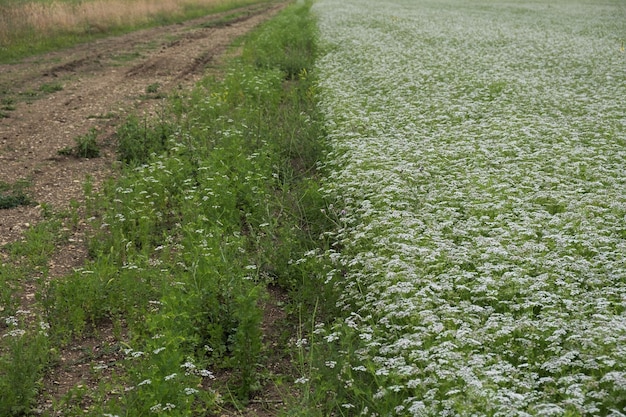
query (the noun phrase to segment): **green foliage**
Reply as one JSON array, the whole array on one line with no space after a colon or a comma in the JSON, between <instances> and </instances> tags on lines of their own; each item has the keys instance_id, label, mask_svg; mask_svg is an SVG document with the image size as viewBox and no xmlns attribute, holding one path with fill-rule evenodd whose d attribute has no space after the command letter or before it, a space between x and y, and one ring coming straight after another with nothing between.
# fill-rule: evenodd
<instances>
[{"instance_id":1,"label":"green foliage","mask_svg":"<svg viewBox=\"0 0 626 417\"><path fill-rule=\"evenodd\" d=\"M123 162L130 165L138 165L147 162L152 155L161 153L166 149L168 136L172 133L172 127L164 119L154 125L149 124L148 119L140 120L137 116L132 116L127 119L124 125L118 128L117 133L119 159Z\"/></svg>"},{"instance_id":2,"label":"green foliage","mask_svg":"<svg viewBox=\"0 0 626 417\"><path fill-rule=\"evenodd\" d=\"M93 127L87 134L79 136L75 138L75 147L67 147L58 151L59 154L69 156L74 156L80 158L96 158L100 156L100 148L97 142L98 131Z\"/></svg>"},{"instance_id":3,"label":"green foliage","mask_svg":"<svg viewBox=\"0 0 626 417\"><path fill-rule=\"evenodd\" d=\"M237 392L238 396L245 399L249 397L251 393L256 391L260 388L257 369L260 363L260 357L262 349L262 334L261 329L262 315L259 309L258 302L260 287L251 287L247 293L239 294L234 301L234 306L233 317L236 321L236 325L234 333L229 341L232 346L232 359L230 363L235 369L239 370L239 376L240 380L237 384L239 388Z\"/></svg>"},{"instance_id":4,"label":"green foliage","mask_svg":"<svg viewBox=\"0 0 626 417\"><path fill-rule=\"evenodd\" d=\"M39 380L48 361L50 353L45 323L41 323L39 329L23 330L24 323L17 320L8 333L3 337L2 344L4 348L0 357L0 416L17 416L27 414L35 401L39 386Z\"/></svg>"},{"instance_id":5,"label":"green foliage","mask_svg":"<svg viewBox=\"0 0 626 417\"><path fill-rule=\"evenodd\" d=\"M30 204L30 200L24 192L20 190L6 194L0 194L0 209L7 209Z\"/></svg>"},{"instance_id":6,"label":"green foliage","mask_svg":"<svg viewBox=\"0 0 626 417\"><path fill-rule=\"evenodd\" d=\"M43 295L42 303L50 320L52 336L62 344L70 342L73 338L81 335L86 331L110 320L117 321L123 318L127 320L140 320L149 308L149 300L154 300L158 293L156 289L161 282L157 271L142 268L136 265L126 265L119 268L106 257L101 257L93 263L63 279L55 280L50 283Z\"/></svg>"},{"instance_id":7,"label":"green foliage","mask_svg":"<svg viewBox=\"0 0 626 417\"><path fill-rule=\"evenodd\" d=\"M24 181L19 181L13 184L4 183L0 181L0 209L8 209L20 206L30 205L32 202L25 190L29 184Z\"/></svg>"},{"instance_id":8,"label":"green foliage","mask_svg":"<svg viewBox=\"0 0 626 417\"><path fill-rule=\"evenodd\" d=\"M76 145L75 150L76 156L83 158L95 158L100 155L100 151L99 147L97 143L97 136L98 132L94 127L88 133L82 136L75 138Z\"/></svg>"},{"instance_id":9,"label":"green foliage","mask_svg":"<svg viewBox=\"0 0 626 417\"><path fill-rule=\"evenodd\" d=\"M171 97L171 106L154 121L131 116L117 131L119 158L126 168L121 176L105 185L99 198L89 192L88 201L95 233L89 244L93 262L68 277L51 282L42 298L55 340L62 344L109 320L125 326L132 336L124 367L133 389L125 392L119 401L112 401L93 411L137 415L151 409L189 415L198 409L211 410L219 405L218 395L196 387L207 384L215 371L229 375L219 383L234 403L245 403L262 385L260 370L267 351L262 339L263 305L268 283L291 289L301 305L314 304L314 298L295 295L301 289L314 289L312 265L292 262L321 244L318 239L328 220L320 213L324 203L317 182L310 179L322 148L319 144L320 124L315 108L311 55L298 66L296 81L287 81L282 54L294 51L287 47L273 53L278 62L259 65L251 51L266 38L266 31L286 40L294 26L276 27L292 20L283 17L249 38L242 58L232 61L222 80L206 79L188 96ZM284 13L296 19L303 19L301 8L293 6Z\"/></svg>"},{"instance_id":10,"label":"green foliage","mask_svg":"<svg viewBox=\"0 0 626 417\"><path fill-rule=\"evenodd\" d=\"M16 108L15 103L15 99L11 97L5 97L1 99L0 100L0 119L2 118L6 118L10 117L8 112L10 111L14 111Z\"/></svg>"},{"instance_id":11,"label":"green foliage","mask_svg":"<svg viewBox=\"0 0 626 417\"><path fill-rule=\"evenodd\" d=\"M9 263L0 264L0 306L2 306L2 315L14 315L16 310L18 309L19 303L18 295L16 292L17 284L24 276L24 270L16 266Z\"/></svg>"},{"instance_id":12,"label":"green foliage","mask_svg":"<svg viewBox=\"0 0 626 417\"><path fill-rule=\"evenodd\" d=\"M155 94L159 91L160 85L159 83L155 83L148 85L145 90L147 94Z\"/></svg>"},{"instance_id":13,"label":"green foliage","mask_svg":"<svg viewBox=\"0 0 626 417\"><path fill-rule=\"evenodd\" d=\"M244 55L246 59L263 68L278 68L285 74L285 78L294 79L304 70L310 70L313 62L311 58L315 56L316 25L315 21L309 13L310 1L305 5L293 7L288 13L281 14L264 28L255 39L255 49L247 49Z\"/></svg>"},{"instance_id":14,"label":"green foliage","mask_svg":"<svg viewBox=\"0 0 626 417\"><path fill-rule=\"evenodd\" d=\"M39 91L45 94L51 94L55 92L63 90L63 85L60 83L57 82L53 83L45 83L41 85L40 84Z\"/></svg>"},{"instance_id":15,"label":"green foliage","mask_svg":"<svg viewBox=\"0 0 626 417\"><path fill-rule=\"evenodd\" d=\"M49 324L36 313L23 309L23 288L25 284L34 285L41 284L42 280L36 277L46 277L50 258L60 242L65 239L68 228L74 224L72 219L75 208L67 212L54 213L47 206L43 206L44 220L24 231L22 240L5 245L3 249L5 256L0 267L0 329L1 334L0 339L0 415L15 416L27 414L34 403L40 387L40 381L46 368L53 357L52 353L53 349L49 334Z\"/></svg>"},{"instance_id":16,"label":"green foliage","mask_svg":"<svg viewBox=\"0 0 626 417\"><path fill-rule=\"evenodd\" d=\"M25 239L8 244L6 248L13 258L23 258L20 262L23 267L30 267L45 271L47 268L47 261L55 249L57 244L65 238L61 231L62 225L62 219L58 217L39 223L29 228L23 232L24 238Z\"/></svg>"}]
</instances>

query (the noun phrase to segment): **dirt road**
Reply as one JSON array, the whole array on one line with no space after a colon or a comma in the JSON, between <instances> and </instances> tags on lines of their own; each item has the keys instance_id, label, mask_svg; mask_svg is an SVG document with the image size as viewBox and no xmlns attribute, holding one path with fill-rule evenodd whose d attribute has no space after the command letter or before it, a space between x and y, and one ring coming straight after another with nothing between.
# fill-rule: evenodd
<instances>
[{"instance_id":1,"label":"dirt road","mask_svg":"<svg viewBox=\"0 0 626 417\"><path fill-rule=\"evenodd\" d=\"M0 183L13 184L21 180L28 184L27 191L33 201L47 204L54 208L65 208L71 200L80 200L86 175L92 176L97 183L110 174L115 155L111 138L116 124L123 122L129 113L155 113L164 103L159 98L175 88L186 88L201 78L207 66L221 55L235 38L245 33L280 10L284 3L269 2L174 25L139 31L127 35L99 40L70 49L32 58L17 64L0 66L0 110L5 117L0 117ZM23 230L40 219L41 209L33 205L0 210L0 246L19 238ZM97 129L103 156L92 159L80 159L59 154L60 150L74 146L76 137L87 134L93 127Z\"/></svg>"},{"instance_id":2,"label":"dirt road","mask_svg":"<svg viewBox=\"0 0 626 417\"><path fill-rule=\"evenodd\" d=\"M103 39L62 51L31 58L20 63L0 66L0 185L24 182L27 193L35 204L0 210L0 262L7 258L1 247L22 237L24 231L42 219L42 204L58 211L67 208L73 200L80 202L83 198L83 185L87 176L92 177L95 188L115 172L115 128L130 114L156 114L165 104L162 98L174 89L190 89L225 52L234 40L274 15L287 4L283 1L272 1L175 25L139 31L122 36ZM98 386L90 370L89 358L114 341L110 329L100 329L98 337L88 336L60 352L59 361L45 376L36 414L50 412L54 400L64 397L77 383ZM83 230L79 227L65 245L59 247L50 262L47 278L51 279L68 273L85 263L87 251L82 241ZM92 128L97 130L101 157L88 159L60 154L61 149L75 147L75 138L88 133ZM21 296L25 309L34 301L36 289L33 284L24 283ZM265 415L253 408L248 415Z\"/></svg>"}]
</instances>

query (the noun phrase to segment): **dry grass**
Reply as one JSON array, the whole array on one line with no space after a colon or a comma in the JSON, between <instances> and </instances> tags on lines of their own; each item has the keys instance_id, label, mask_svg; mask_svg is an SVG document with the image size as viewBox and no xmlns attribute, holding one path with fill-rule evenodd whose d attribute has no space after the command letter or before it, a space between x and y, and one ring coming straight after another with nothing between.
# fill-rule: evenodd
<instances>
[{"instance_id":1,"label":"dry grass","mask_svg":"<svg viewBox=\"0 0 626 417\"><path fill-rule=\"evenodd\" d=\"M0 46L8 46L17 40L32 36L53 36L66 33L84 34L89 33L106 32L112 28L142 25L156 16L181 15L188 6L208 8L218 8L247 2L234 0L92 0L76 3L59 0L50 2L26 2L4 5L0 5Z\"/></svg>"}]
</instances>

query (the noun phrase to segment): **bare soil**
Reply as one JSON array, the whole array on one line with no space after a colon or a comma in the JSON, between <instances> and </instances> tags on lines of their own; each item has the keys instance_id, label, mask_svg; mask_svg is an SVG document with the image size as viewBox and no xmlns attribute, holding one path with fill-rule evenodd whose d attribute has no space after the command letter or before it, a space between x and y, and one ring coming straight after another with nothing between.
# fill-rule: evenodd
<instances>
[{"instance_id":1,"label":"bare soil","mask_svg":"<svg viewBox=\"0 0 626 417\"><path fill-rule=\"evenodd\" d=\"M83 185L87 177L91 178L96 192L105 180L116 174L115 129L129 114L156 115L164 105L162 97L176 89L190 89L227 50L234 40L274 15L286 5L284 1L274 1L238 9L238 18L225 23L224 18L234 12L211 15L180 24L138 31L122 36L106 38L64 50L30 58L15 64L0 65L0 184L27 183L26 192L35 204L0 210L0 251L5 244L21 239L25 230L43 219L43 205L56 210L66 210L72 201L81 202L84 198ZM60 352L58 362L47 374L37 412L47 415L61 415L58 410L60 400L67 397L68 392L97 386L98 379L106 376L119 356L119 329L103 328ZM79 227L69 241L58 247L50 263L49 279L62 276L83 265L88 256L83 239L85 230ZM88 133L92 128L97 130L101 157L87 159L59 154L60 150L75 147L75 138ZM280 398L270 388L263 398L253 401L249 409L239 412L225 410L224 415L272 416L282 406ZM277 304L282 296L274 293L266 309L265 325L271 334L272 323L280 321L284 314ZM24 304L33 303L34 288L24 287ZM101 373L94 373L93 368L101 369Z\"/></svg>"}]
</instances>

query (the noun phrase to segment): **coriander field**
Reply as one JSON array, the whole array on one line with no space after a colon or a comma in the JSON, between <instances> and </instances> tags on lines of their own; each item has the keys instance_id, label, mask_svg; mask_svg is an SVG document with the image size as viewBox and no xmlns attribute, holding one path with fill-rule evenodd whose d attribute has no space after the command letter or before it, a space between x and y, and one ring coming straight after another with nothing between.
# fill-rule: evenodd
<instances>
[{"instance_id":1,"label":"coriander field","mask_svg":"<svg viewBox=\"0 0 626 417\"><path fill-rule=\"evenodd\" d=\"M320 100L331 150L325 168L329 174L323 190L334 202L330 214L337 217L336 243L328 254L335 268L326 278L338 294L336 319L316 328L317 345L327 353L320 372L342 415L387 416L435 416L458 415L531 416L626 415L626 52L626 3L620 0L488 1L450 0L318 0L312 9L319 19L322 54L317 64Z\"/></svg>"}]
</instances>

